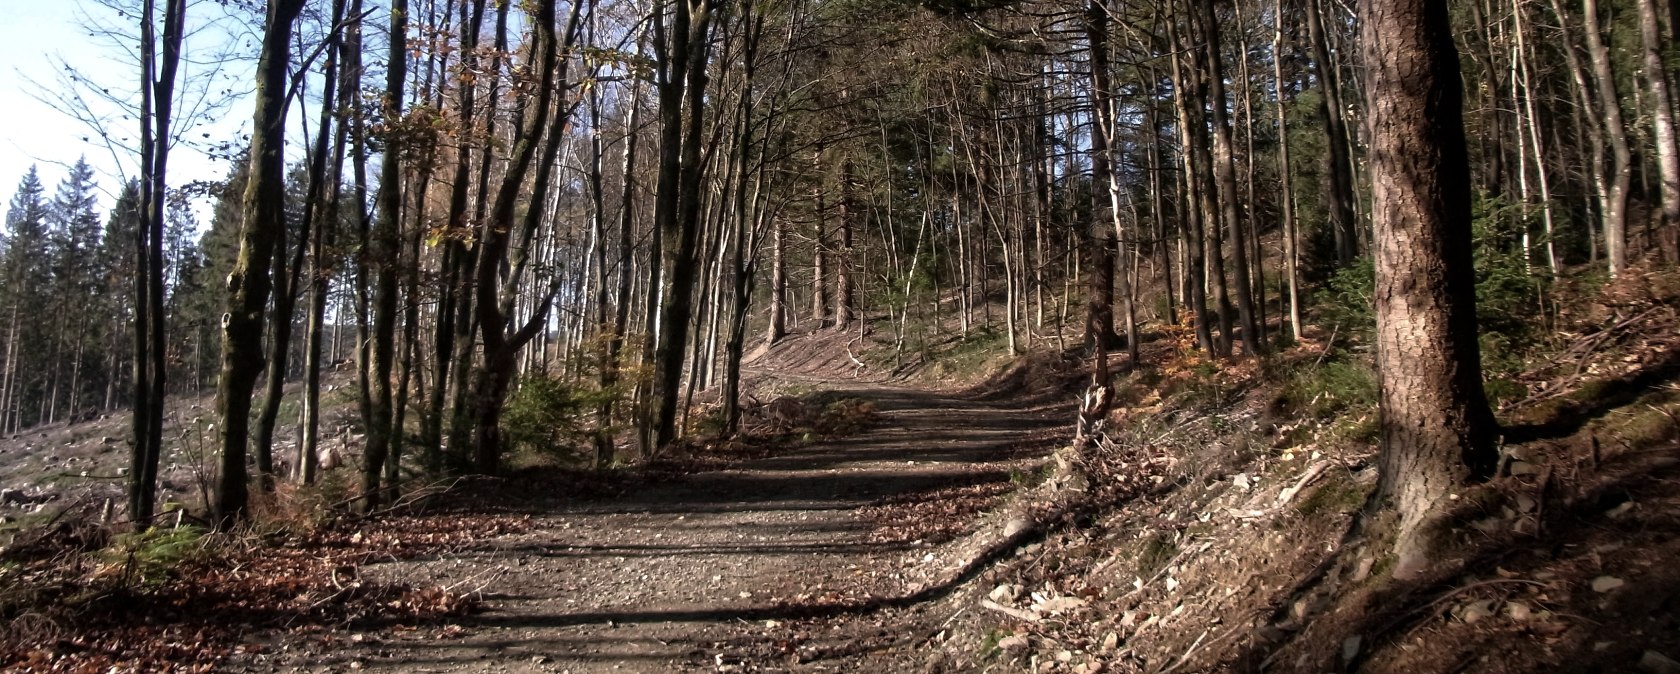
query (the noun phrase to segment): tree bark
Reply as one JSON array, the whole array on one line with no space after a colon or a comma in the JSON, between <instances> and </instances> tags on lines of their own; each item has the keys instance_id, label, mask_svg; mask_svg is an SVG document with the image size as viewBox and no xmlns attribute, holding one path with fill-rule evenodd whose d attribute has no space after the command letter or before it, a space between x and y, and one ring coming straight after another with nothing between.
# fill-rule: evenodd
<instances>
[{"instance_id":1,"label":"tree bark","mask_svg":"<svg viewBox=\"0 0 1680 674\"><path fill-rule=\"evenodd\" d=\"M1252 276L1249 261L1249 248L1239 217L1239 195L1236 182L1235 153L1224 83L1225 78L1219 34L1211 2L1191 2L1192 6L1199 8L1199 21L1208 62L1209 101L1212 113L1211 122L1213 133L1213 175L1218 197L1219 213L1232 242L1235 286L1234 291L1246 354L1253 356L1266 352L1264 336L1257 321L1251 284Z\"/></svg>"},{"instance_id":2,"label":"tree bark","mask_svg":"<svg viewBox=\"0 0 1680 674\"><path fill-rule=\"evenodd\" d=\"M1358 256L1357 218L1354 207L1354 182L1345 114L1347 109L1342 103L1335 62L1331 59L1323 17L1325 9L1321 0L1309 0L1307 11L1308 34L1313 54L1313 73L1321 88L1320 111L1325 123L1327 152L1328 192L1330 223L1334 236L1338 263L1345 266Z\"/></svg>"},{"instance_id":3,"label":"tree bark","mask_svg":"<svg viewBox=\"0 0 1680 674\"><path fill-rule=\"evenodd\" d=\"M268 273L284 221L284 149L287 79L293 23L304 6L305 0L270 0L257 73L249 171L242 207L243 218L238 255L228 281L227 310L223 317L223 337L217 407L222 458L214 509L216 528L225 530L243 519L248 505L248 482L246 462L253 387L264 366L262 339L264 316L272 281Z\"/></svg>"},{"instance_id":4,"label":"tree bark","mask_svg":"<svg viewBox=\"0 0 1680 674\"><path fill-rule=\"evenodd\" d=\"M1497 464L1496 424L1483 392L1475 306L1475 282L1470 231L1471 183L1462 116L1462 82L1445 0L1394 0L1368 3L1362 30L1372 142L1373 213L1375 238L1377 349L1383 475L1380 490L1399 511L1396 578L1416 577L1433 563L1437 545L1432 527L1452 492L1471 479L1489 477Z\"/></svg>"},{"instance_id":5,"label":"tree bark","mask_svg":"<svg viewBox=\"0 0 1680 674\"><path fill-rule=\"evenodd\" d=\"M659 83L659 105L662 124L661 172L656 200L656 222L665 250L660 326L655 360L653 442L648 457L669 446L677 437L676 419L685 347L688 343L697 268L696 252L700 225L703 127L712 13L716 8L714 0L701 0L700 4L676 2L669 34L660 40L666 62ZM656 15L655 34L665 32L661 15Z\"/></svg>"},{"instance_id":6,"label":"tree bark","mask_svg":"<svg viewBox=\"0 0 1680 674\"><path fill-rule=\"evenodd\" d=\"M1291 338L1300 340L1302 326L1298 286L1299 241L1294 206L1291 164L1289 150L1289 134L1284 96L1284 83L1282 66L1285 31L1283 13L1283 0L1275 0L1274 9L1275 29L1272 52L1274 90L1276 94L1276 116L1278 139L1278 172L1280 183L1279 203L1284 253L1284 270L1287 286L1288 320Z\"/></svg>"},{"instance_id":7,"label":"tree bark","mask_svg":"<svg viewBox=\"0 0 1680 674\"><path fill-rule=\"evenodd\" d=\"M1619 274L1627 265L1626 246L1626 224L1631 174L1631 154L1616 89L1609 50L1604 40L1598 16L1597 0L1583 0L1583 21L1589 58L1599 100L1599 112L1603 121L1605 138L1610 149L1611 160L1602 223L1605 250L1609 271L1612 276Z\"/></svg>"},{"instance_id":8,"label":"tree bark","mask_svg":"<svg viewBox=\"0 0 1680 674\"><path fill-rule=\"evenodd\" d=\"M158 44L154 23L155 0L143 0L141 16L141 153L141 222L136 229L134 284L136 321L134 327L132 449L129 494L129 517L138 529L148 527L154 514L158 467L162 452L162 430L167 370L163 297L163 246L167 167L176 75L181 58L187 0L165 0L163 40ZM15 411L12 419L15 429L19 416Z\"/></svg>"},{"instance_id":9,"label":"tree bark","mask_svg":"<svg viewBox=\"0 0 1680 674\"><path fill-rule=\"evenodd\" d=\"M1673 101L1669 86L1669 74L1663 57L1664 44L1658 15L1653 0L1637 0L1640 18L1644 68L1653 127L1652 143L1655 147L1660 180L1662 255L1671 262L1680 262L1680 215L1680 154L1677 150Z\"/></svg>"},{"instance_id":10,"label":"tree bark","mask_svg":"<svg viewBox=\"0 0 1680 674\"><path fill-rule=\"evenodd\" d=\"M1108 347L1116 337L1113 320L1115 254L1114 223L1101 217L1108 201L1113 169L1110 162L1109 131L1102 128L1107 115L1099 111L1109 103L1110 94L1108 9L1102 0L1092 0L1086 9L1085 29L1089 52L1089 73L1092 89L1091 139L1092 201L1085 245L1087 283L1085 342L1093 355L1092 386L1106 389L1109 385Z\"/></svg>"},{"instance_id":11,"label":"tree bark","mask_svg":"<svg viewBox=\"0 0 1680 674\"><path fill-rule=\"evenodd\" d=\"M399 136L393 132L387 138L387 147L381 158L380 185L377 194L377 217L371 240L369 264L376 265L370 352L372 367L369 378L371 404L364 446L361 507L368 512L375 510L383 500L381 483L386 463L400 437L400 430L394 427L392 371L396 356L395 326L397 321L402 253L400 237L402 202L402 153ZM407 46L408 0L391 0L388 63L383 106L388 131L394 131L404 115L403 96L407 72L408 51Z\"/></svg>"}]
</instances>

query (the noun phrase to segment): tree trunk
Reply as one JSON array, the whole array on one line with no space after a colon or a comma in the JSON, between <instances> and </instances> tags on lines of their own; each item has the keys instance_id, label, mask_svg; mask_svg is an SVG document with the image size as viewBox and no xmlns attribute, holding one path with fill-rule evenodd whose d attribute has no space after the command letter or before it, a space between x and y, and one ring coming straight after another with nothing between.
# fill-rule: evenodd
<instances>
[{"instance_id":1,"label":"tree trunk","mask_svg":"<svg viewBox=\"0 0 1680 674\"><path fill-rule=\"evenodd\" d=\"M1653 0L1637 0L1640 18L1644 68L1653 126L1652 142L1655 147L1660 180L1661 216L1661 234L1665 240L1661 247L1663 256L1671 262L1680 262L1680 214L1680 156L1677 152L1673 103L1668 81L1669 73L1664 61L1663 50L1668 46L1663 42L1658 15Z\"/></svg>"},{"instance_id":2,"label":"tree trunk","mask_svg":"<svg viewBox=\"0 0 1680 674\"><path fill-rule=\"evenodd\" d=\"M1205 276L1206 268L1204 237L1205 228L1199 203L1198 181L1193 177L1197 169L1193 163L1195 139L1191 131L1190 103L1193 97L1185 74L1174 24L1169 23L1169 32L1173 33L1170 43L1173 47L1170 59L1173 88L1174 109L1179 145L1179 168L1180 222L1187 261L1180 267L1184 269L1185 290L1181 294L1189 303L1199 346L1210 353L1217 353L1219 349L1215 343L1207 304Z\"/></svg>"},{"instance_id":3,"label":"tree trunk","mask_svg":"<svg viewBox=\"0 0 1680 674\"><path fill-rule=\"evenodd\" d=\"M154 0L143 0L141 16L141 203L142 221L136 229L134 284L135 306L133 377L134 394L132 423L133 441L129 495L129 515L136 528L145 529L153 518L158 467L162 452L162 429L167 370L163 297L163 257L164 217L175 80L181 56L187 0L165 0L163 41L158 42L154 24ZM14 408L12 420L16 429L20 411Z\"/></svg>"},{"instance_id":4,"label":"tree trunk","mask_svg":"<svg viewBox=\"0 0 1680 674\"><path fill-rule=\"evenodd\" d=\"M1354 207L1354 184L1345 114L1346 108L1342 103L1335 70L1336 64L1331 58L1323 17L1325 9L1321 0L1310 0L1306 11L1309 41L1313 52L1313 73L1321 88L1320 107L1326 131L1329 214L1336 247L1337 263L1345 266L1358 255L1357 218Z\"/></svg>"},{"instance_id":5,"label":"tree trunk","mask_svg":"<svg viewBox=\"0 0 1680 674\"><path fill-rule=\"evenodd\" d=\"M382 152L377 205L377 218L371 240L369 263L375 265L374 298L371 310L372 332L369 346L372 368L368 377L371 388L366 394L370 399L362 467L362 508L366 513L375 510L383 500L381 483L386 464L400 435L400 429L394 428L392 372L396 356L395 326L397 322L401 259L400 222L402 207L402 151ZM404 113L403 94L406 80L408 55L407 42L408 0L392 0L390 10L389 49L383 114L387 120L400 120ZM387 138L391 150L398 147L398 137L393 134Z\"/></svg>"},{"instance_id":6,"label":"tree trunk","mask_svg":"<svg viewBox=\"0 0 1680 674\"><path fill-rule=\"evenodd\" d=\"M1103 200L1093 191L1086 246L1089 267L1085 338L1092 355L1090 383L1080 410L1078 437L1083 438L1098 430L1108 413L1113 394L1108 352L1113 329L1114 224L1101 219ZM1113 178L1108 153L1109 130L1102 129L1106 115L1099 111L1109 104L1107 97L1110 91L1108 53L1108 10L1102 0L1092 0L1086 9L1085 28L1089 52L1089 74L1092 84L1093 124L1099 128L1091 134L1092 189L1109 185Z\"/></svg>"},{"instance_id":7,"label":"tree trunk","mask_svg":"<svg viewBox=\"0 0 1680 674\"><path fill-rule=\"evenodd\" d=\"M538 56L535 66L536 90L517 129L511 155L488 218L480 229L479 265L476 271L476 312L483 348L471 400L476 410L472 445L474 469L483 474L499 473L502 452L499 423L520 350L546 327L548 310L563 278L553 278L522 325L514 323L521 278L529 263L531 242L540 226L544 208L537 207L549 192L550 179L570 114L561 89L566 79L570 60L558 57L561 52L569 52L577 37L586 2L573 3L565 29L565 45L554 32L556 0L542 0L532 9ZM516 205L523 198L530 199L523 218L515 221ZM525 175L534 168L534 175L528 187Z\"/></svg>"},{"instance_id":8,"label":"tree trunk","mask_svg":"<svg viewBox=\"0 0 1680 674\"><path fill-rule=\"evenodd\" d=\"M786 321L788 310L786 305L787 287L787 274L785 252L785 227L783 218L775 217L772 222L771 277L769 291L769 321L765 341L766 346L773 346L787 334Z\"/></svg>"},{"instance_id":9,"label":"tree trunk","mask_svg":"<svg viewBox=\"0 0 1680 674\"><path fill-rule=\"evenodd\" d=\"M1276 95L1276 113L1278 140L1278 173L1280 181L1280 214L1284 252L1284 269L1287 285L1288 319L1291 338L1300 340L1302 327L1298 286L1299 241L1294 205L1287 119L1282 66L1285 31L1283 12L1283 0L1276 0L1274 6L1275 29L1272 53L1274 88Z\"/></svg>"},{"instance_id":10,"label":"tree trunk","mask_svg":"<svg viewBox=\"0 0 1680 674\"><path fill-rule=\"evenodd\" d=\"M1209 101L1212 113L1213 146L1212 169L1223 226L1232 240L1235 286L1234 291L1246 354L1251 355L1263 354L1266 350L1264 338L1257 321L1251 284L1252 275L1248 258L1249 248L1239 217L1239 195L1236 182L1235 151L1229 117L1219 32L1210 2L1191 2L1192 6L1199 8L1198 23L1201 29L1208 65Z\"/></svg>"},{"instance_id":11,"label":"tree trunk","mask_svg":"<svg viewBox=\"0 0 1680 674\"><path fill-rule=\"evenodd\" d=\"M700 190L703 167L701 160L711 19L716 4L708 0L702 4L675 3L674 20L666 37L661 12L655 15L655 33L660 35L666 63L659 81L659 103L662 125L661 172L656 200L656 222L665 250L660 327L655 359L653 397L656 404L652 447L643 448L651 455L669 446L677 437L676 418L684 353L689 337L696 269L696 252L701 207ZM686 120L683 115L685 94L687 101Z\"/></svg>"},{"instance_id":12,"label":"tree trunk","mask_svg":"<svg viewBox=\"0 0 1680 674\"><path fill-rule=\"evenodd\" d=\"M618 385L622 348L628 328L632 286L633 227L635 183L634 172L639 136L637 124L639 118L641 86L632 82L623 162L619 217L617 224L618 237L617 280L617 303L601 369L600 386L603 392L603 401L597 411L597 467L603 467L602 462L611 458L614 448L609 431L616 393L612 389Z\"/></svg>"},{"instance_id":13,"label":"tree trunk","mask_svg":"<svg viewBox=\"0 0 1680 674\"><path fill-rule=\"evenodd\" d=\"M269 269L284 222L284 146L286 107L285 93L293 23L305 5L305 0L269 0L261 56L257 67L256 104L251 134L250 165L242 210L243 218L238 255L228 281L227 310L223 317L223 338L217 406L222 455L221 470L213 512L217 528L225 530L243 519L248 506L247 449L253 387L264 366L262 339L264 316L271 286Z\"/></svg>"},{"instance_id":14,"label":"tree trunk","mask_svg":"<svg viewBox=\"0 0 1680 674\"><path fill-rule=\"evenodd\" d=\"M1460 66L1451 31L1446 0L1396 0L1368 5L1362 29L1367 76L1367 108L1371 116L1373 199L1375 238L1377 349L1383 478L1380 489L1399 511L1396 578L1416 577L1433 563L1435 533L1431 529L1451 493L1470 479L1490 476L1499 459L1494 444L1497 428L1482 387L1475 305L1475 283L1470 232L1471 204L1470 174L1463 126Z\"/></svg>"},{"instance_id":15,"label":"tree trunk","mask_svg":"<svg viewBox=\"0 0 1680 674\"><path fill-rule=\"evenodd\" d=\"M1113 178L1108 145L1110 132L1102 128L1106 114L1099 111L1109 104L1111 90L1108 48L1108 9L1102 0L1092 0L1086 10L1085 29L1089 52L1089 75L1092 85L1092 124L1096 130L1091 135L1092 202L1085 247L1088 272L1085 341L1094 356L1092 386L1105 389L1109 387L1108 349L1116 335L1113 324L1115 226L1113 221L1101 217L1109 198L1108 189Z\"/></svg>"},{"instance_id":16,"label":"tree trunk","mask_svg":"<svg viewBox=\"0 0 1680 674\"><path fill-rule=\"evenodd\" d=\"M256 448L260 485L266 492L273 488L275 465L273 454L274 437L287 371L294 311L300 286L304 257L321 237L313 231L319 221L321 229L330 226L324 212L333 209L326 205L328 155L337 85L337 32L329 36L317 134L309 158L306 180L306 199L296 252L287 266L283 226L274 257L275 294L263 407L259 414ZM345 0L334 0L331 23L337 25L345 9ZM316 376L304 385L319 388L318 362ZM317 399L313 401L318 406L318 390L304 393ZM318 268L322 247L315 245ZM318 346L318 334L312 334L314 346ZM313 310L311 331L319 328L313 324Z\"/></svg>"},{"instance_id":17,"label":"tree trunk","mask_svg":"<svg viewBox=\"0 0 1680 674\"><path fill-rule=\"evenodd\" d=\"M1605 137L1611 151L1611 163L1607 180L1607 197L1602 216L1602 225L1606 257L1610 274L1614 276L1621 272L1627 264L1626 247L1626 225L1631 167L1631 153L1618 99L1609 50L1604 40L1598 17L1597 0L1582 0L1587 49L1599 100L1599 112L1603 121Z\"/></svg>"}]
</instances>

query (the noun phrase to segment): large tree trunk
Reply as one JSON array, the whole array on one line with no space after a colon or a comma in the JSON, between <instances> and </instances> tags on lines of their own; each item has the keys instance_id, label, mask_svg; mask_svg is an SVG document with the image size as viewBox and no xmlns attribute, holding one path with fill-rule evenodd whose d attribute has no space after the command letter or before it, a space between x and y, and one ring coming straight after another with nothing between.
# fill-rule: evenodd
<instances>
[{"instance_id":1,"label":"large tree trunk","mask_svg":"<svg viewBox=\"0 0 1680 674\"><path fill-rule=\"evenodd\" d=\"M1228 359L1232 353L1234 335L1232 309L1226 280L1221 219L1217 211L1209 132L1203 102L1210 98L1208 78L1210 74L1203 54L1190 43L1195 31L1193 27L1189 36L1176 33L1176 23L1169 30L1176 34L1175 41L1187 54L1190 63L1188 77L1184 84L1190 105L1185 111L1188 131L1188 146L1185 179L1193 197L1191 207L1196 210L1203 225L1201 238L1205 277L1196 279L1210 291L1219 329L1213 340L1213 354Z\"/></svg>"},{"instance_id":2,"label":"large tree trunk","mask_svg":"<svg viewBox=\"0 0 1680 674\"><path fill-rule=\"evenodd\" d=\"M330 258L335 256L342 204L340 186L346 153L350 111L347 105L340 104L334 114L335 127L323 222L314 229L311 245L313 264L305 356L303 416L296 468L296 480L311 485L316 479L319 466L320 426L320 392L325 316L338 261ZM348 0L348 8L335 3L335 12L352 17L343 29L344 36L329 56L329 75L338 78L337 88L353 98L360 79L360 45L362 0ZM335 336L340 327L335 325Z\"/></svg>"},{"instance_id":3,"label":"large tree trunk","mask_svg":"<svg viewBox=\"0 0 1680 674\"><path fill-rule=\"evenodd\" d=\"M246 461L253 387L264 366L262 339L264 316L272 281L268 273L284 221L284 180L285 92L293 24L306 0L270 0L257 76L248 179L243 198L243 218L238 255L228 281L227 309L223 319L223 341L217 402L222 458L214 511L217 528L226 529L242 519L248 506L248 483Z\"/></svg>"},{"instance_id":4,"label":"large tree trunk","mask_svg":"<svg viewBox=\"0 0 1680 674\"><path fill-rule=\"evenodd\" d=\"M395 326L397 321L401 258L400 219L402 208L402 157L397 136L387 138L389 146L382 155L377 203L377 218L372 237L368 263L376 265L374 299L371 309L372 333L369 347L372 366L368 376L370 406L362 466L362 509L371 512L382 502L381 481L389 459L401 434L394 426L392 371L396 356ZM404 113L404 94L408 55L407 42L408 0L392 0L390 10L389 49L383 114L387 120L400 120Z\"/></svg>"},{"instance_id":5,"label":"large tree trunk","mask_svg":"<svg viewBox=\"0 0 1680 674\"><path fill-rule=\"evenodd\" d=\"M1490 476L1497 463L1496 425L1482 388L1475 304L1475 284L1470 237L1471 201L1470 177L1462 117L1462 85L1457 51L1453 43L1446 0L1395 0L1367 4L1362 34L1367 74L1367 108L1371 116L1373 199L1375 238L1377 350L1383 476L1380 490L1399 511L1396 578L1413 577L1430 567L1435 550L1431 528L1450 494L1470 479Z\"/></svg>"},{"instance_id":6,"label":"large tree trunk","mask_svg":"<svg viewBox=\"0 0 1680 674\"><path fill-rule=\"evenodd\" d=\"M559 153L563 130L570 117L563 93L556 93L567 79L569 60L558 56L570 50L578 34L586 2L573 3L566 26L564 46L555 32L555 0L542 0L532 9L539 55L534 72L538 79L536 92L517 131L509 161L488 219L480 230L479 265L476 272L476 314L483 346L482 361L477 369L472 400L474 407L473 468L483 474L499 473L502 451L499 422L521 349L546 327L548 311L562 279L557 275L533 306L531 314L522 325L514 322L521 278L529 263L531 243L541 225L542 209L538 207L549 192L550 178ZM522 218L515 222L516 204L527 196L529 201ZM526 174L534 169L532 180L527 184Z\"/></svg>"},{"instance_id":7,"label":"large tree trunk","mask_svg":"<svg viewBox=\"0 0 1680 674\"><path fill-rule=\"evenodd\" d=\"M667 62L659 78L659 104L662 127L661 169L657 191L655 221L664 249L659 333L654 365L652 443L644 448L645 455L651 457L674 441L677 433L676 419L684 357L688 341L697 268L696 254L700 215L701 147L705 106L706 71L713 3L674 2L670 30L667 36L661 7L655 17L655 31ZM683 115L686 94L688 115Z\"/></svg>"},{"instance_id":8,"label":"large tree trunk","mask_svg":"<svg viewBox=\"0 0 1680 674\"><path fill-rule=\"evenodd\" d=\"M1085 338L1092 355L1090 383L1080 410L1077 437L1082 439L1100 430L1100 425L1107 417L1113 394L1108 352L1113 329L1114 263L1114 223L1101 217L1106 199L1095 190L1100 187L1106 192L1113 178L1109 155L1109 130L1103 128L1107 115L1101 111L1109 104L1108 11L1102 0L1092 0L1086 9L1085 28L1089 52L1089 74L1092 86L1092 120L1097 129L1091 134L1092 202L1085 247L1088 264L1088 278Z\"/></svg>"},{"instance_id":9,"label":"large tree trunk","mask_svg":"<svg viewBox=\"0 0 1680 674\"><path fill-rule=\"evenodd\" d=\"M776 217L771 224L772 229L771 274L769 292L769 321L764 342L768 346L773 346L787 334L786 322L787 316L787 275L785 251L785 230L784 219Z\"/></svg>"},{"instance_id":10,"label":"large tree trunk","mask_svg":"<svg viewBox=\"0 0 1680 674\"><path fill-rule=\"evenodd\" d=\"M445 395L459 378L454 377L458 334L469 333L460 326L470 321L471 294L464 285L473 267L473 251L466 245L472 231L468 218L472 160L471 146L463 141L456 149L439 264L442 275L439 285L439 297L433 329L434 341L432 361L433 379L421 425L420 442L426 466L433 471L445 470L446 462L443 450L443 428L445 413ZM460 3L458 16L461 50L460 67L465 69L479 68L478 44L486 0L471 0ZM474 123L478 88L473 78L460 78L456 99L460 123L469 130ZM452 456L458 455L461 445L451 442Z\"/></svg>"},{"instance_id":11,"label":"large tree trunk","mask_svg":"<svg viewBox=\"0 0 1680 674\"><path fill-rule=\"evenodd\" d=\"M334 108L336 104L337 36L336 31L328 40L317 134L309 158L307 173L306 199L296 252L289 265L285 264L284 227L274 257L274 271L276 286L264 401L259 417L256 443L257 463L262 488L266 491L273 488L275 465L273 454L273 443L287 371L294 311L301 284L304 257L313 247L315 251L316 276L320 276L321 236L313 230L317 226L324 229L332 224L327 218L327 212L337 210L329 205L326 197L329 142L332 138ZM306 381L305 399L310 412L318 413L319 362L314 357L319 345L319 326L312 301L310 319L309 350L306 367L313 367L314 376ZM345 0L334 0L331 19L336 26L345 11Z\"/></svg>"},{"instance_id":12,"label":"large tree trunk","mask_svg":"<svg viewBox=\"0 0 1680 674\"><path fill-rule=\"evenodd\" d=\"M1089 52L1089 75L1092 85L1092 121L1097 130L1091 134L1092 203L1085 247L1088 274L1085 339L1094 356L1092 386L1106 389L1109 385L1108 347L1116 335L1113 324L1115 249L1113 221L1101 217L1109 200L1108 188L1112 179L1108 130L1102 129L1106 115L1099 111L1109 104L1111 89L1108 52L1108 10L1101 0L1092 0L1087 9L1085 28Z\"/></svg>"},{"instance_id":13,"label":"large tree trunk","mask_svg":"<svg viewBox=\"0 0 1680 674\"><path fill-rule=\"evenodd\" d=\"M750 5L743 8L740 19L743 45L741 59L743 70L741 90L737 95L736 170L732 180L735 186L732 207L733 242L730 246L731 302L726 340L722 398L723 410L723 435L732 436L738 431L740 414L741 365L756 264L760 225L765 214L760 207L760 196L765 180L768 144L759 145L754 131L759 128L753 116L758 52L764 26L764 14L753 12ZM760 147L755 170L753 162L755 145ZM765 114L766 120L774 118L774 107Z\"/></svg>"},{"instance_id":14,"label":"large tree trunk","mask_svg":"<svg viewBox=\"0 0 1680 674\"><path fill-rule=\"evenodd\" d=\"M839 332L849 328L854 315L855 293L852 267L855 263L853 256L853 218L855 213L851 185L853 179L851 162L848 158L843 164L840 176L840 190L841 196L838 208L835 272L836 281L834 315L834 325Z\"/></svg>"}]
</instances>

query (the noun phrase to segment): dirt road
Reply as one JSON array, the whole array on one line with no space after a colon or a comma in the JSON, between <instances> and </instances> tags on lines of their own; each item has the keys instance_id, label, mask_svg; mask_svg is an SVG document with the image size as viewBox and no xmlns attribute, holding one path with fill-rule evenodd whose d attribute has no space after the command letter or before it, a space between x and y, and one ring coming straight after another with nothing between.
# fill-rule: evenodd
<instances>
[{"instance_id":1,"label":"dirt road","mask_svg":"<svg viewBox=\"0 0 1680 674\"><path fill-rule=\"evenodd\" d=\"M558 672L771 671L841 671L848 668L841 656L891 644L902 647L906 612L884 617L871 607L901 601L941 560L942 548L928 541L896 540L881 530L880 504L889 503L911 515L962 488L1002 491L1014 475L1031 470L1068 419L1064 403L991 402L906 388L857 383L823 385L877 406L874 422L852 436L793 449L722 471L703 473L606 501L533 503L534 527L523 533L492 538L461 554L365 567L364 578L484 589L485 610L444 625L279 639L270 652L242 665L246 671Z\"/></svg>"}]
</instances>

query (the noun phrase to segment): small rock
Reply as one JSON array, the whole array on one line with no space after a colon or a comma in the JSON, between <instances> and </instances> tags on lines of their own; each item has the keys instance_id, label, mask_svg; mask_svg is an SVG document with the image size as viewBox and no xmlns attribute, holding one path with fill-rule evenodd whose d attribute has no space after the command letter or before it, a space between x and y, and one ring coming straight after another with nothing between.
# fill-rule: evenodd
<instances>
[{"instance_id":1,"label":"small rock","mask_svg":"<svg viewBox=\"0 0 1680 674\"><path fill-rule=\"evenodd\" d=\"M1364 557L1358 563L1351 578L1354 583L1362 582L1368 578L1373 567L1375 561L1373 557Z\"/></svg>"},{"instance_id":2,"label":"small rock","mask_svg":"<svg viewBox=\"0 0 1680 674\"><path fill-rule=\"evenodd\" d=\"M537 665L545 665L551 663L551 658L545 655L534 655L530 660L531 663Z\"/></svg>"},{"instance_id":3,"label":"small rock","mask_svg":"<svg viewBox=\"0 0 1680 674\"><path fill-rule=\"evenodd\" d=\"M992 600L998 602L1007 602L1012 601L1020 595L1021 591L1021 587L1017 585L1005 583L996 587L988 596Z\"/></svg>"},{"instance_id":4,"label":"small rock","mask_svg":"<svg viewBox=\"0 0 1680 674\"><path fill-rule=\"evenodd\" d=\"M1118 635L1114 632L1110 632L1105 635L1101 642L1100 647L1103 652L1111 652L1118 646Z\"/></svg>"},{"instance_id":5,"label":"small rock","mask_svg":"<svg viewBox=\"0 0 1680 674\"><path fill-rule=\"evenodd\" d=\"M1343 641L1341 652L1342 660L1344 664L1351 664L1360 652L1362 644L1362 637L1358 635L1354 635Z\"/></svg>"},{"instance_id":6,"label":"small rock","mask_svg":"<svg viewBox=\"0 0 1680 674\"><path fill-rule=\"evenodd\" d=\"M1506 605L1505 610L1506 615L1513 620L1518 621L1528 621L1533 615L1532 609L1527 604L1519 602L1511 602Z\"/></svg>"},{"instance_id":7,"label":"small rock","mask_svg":"<svg viewBox=\"0 0 1680 674\"><path fill-rule=\"evenodd\" d=\"M1662 653L1652 650L1646 650L1642 655L1639 664L1642 669L1653 674L1680 674L1680 662L1668 657Z\"/></svg>"},{"instance_id":8,"label":"small rock","mask_svg":"<svg viewBox=\"0 0 1680 674\"><path fill-rule=\"evenodd\" d=\"M1084 607L1088 603L1084 600L1076 597L1064 597L1048 599L1034 606L1034 610L1042 613L1057 614L1068 612Z\"/></svg>"},{"instance_id":9,"label":"small rock","mask_svg":"<svg viewBox=\"0 0 1680 674\"><path fill-rule=\"evenodd\" d=\"M1606 516L1612 519L1618 519L1624 516L1631 511L1634 506L1633 501L1627 501L1605 512Z\"/></svg>"},{"instance_id":10,"label":"small rock","mask_svg":"<svg viewBox=\"0 0 1680 674\"><path fill-rule=\"evenodd\" d=\"M1468 624L1473 624L1492 615L1492 600L1479 600L1466 605L1460 612L1461 619Z\"/></svg>"},{"instance_id":11,"label":"small rock","mask_svg":"<svg viewBox=\"0 0 1680 674\"><path fill-rule=\"evenodd\" d=\"M1016 652L1026 650L1030 645L1028 638L1023 635L1012 635L999 641L998 646L999 649L1007 652Z\"/></svg>"},{"instance_id":12,"label":"small rock","mask_svg":"<svg viewBox=\"0 0 1680 674\"><path fill-rule=\"evenodd\" d=\"M1246 491L1251 488L1250 478L1244 473L1240 473L1233 477L1233 483L1236 488Z\"/></svg>"},{"instance_id":13,"label":"small rock","mask_svg":"<svg viewBox=\"0 0 1680 674\"><path fill-rule=\"evenodd\" d=\"M1509 469L1510 475L1514 476L1537 475L1540 471L1539 467L1534 464L1524 461L1515 461L1510 464Z\"/></svg>"},{"instance_id":14,"label":"small rock","mask_svg":"<svg viewBox=\"0 0 1680 674\"><path fill-rule=\"evenodd\" d=\"M1606 593L1621 587L1626 584L1622 579L1607 575L1596 578L1591 582L1591 586L1594 591L1600 593Z\"/></svg>"},{"instance_id":15,"label":"small rock","mask_svg":"<svg viewBox=\"0 0 1680 674\"><path fill-rule=\"evenodd\" d=\"M1537 507L1538 503L1534 498L1526 494L1518 494L1515 500L1516 508L1519 512L1526 513L1533 512Z\"/></svg>"}]
</instances>

